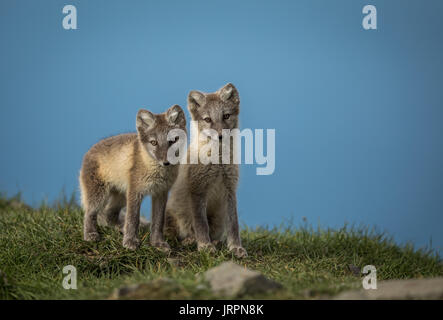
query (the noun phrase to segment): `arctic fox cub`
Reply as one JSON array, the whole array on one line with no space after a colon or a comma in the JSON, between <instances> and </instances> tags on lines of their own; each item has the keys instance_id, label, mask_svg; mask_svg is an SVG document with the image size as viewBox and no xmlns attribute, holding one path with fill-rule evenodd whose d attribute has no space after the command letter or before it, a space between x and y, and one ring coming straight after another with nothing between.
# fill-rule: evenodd
<instances>
[{"instance_id":1,"label":"arctic fox cub","mask_svg":"<svg viewBox=\"0 0 443 320\"><path fill-rule=\"evenodd\" d=\"M106 224L118 226L119 222L119 211L126 206L126 215L123 227L123 246L130 249L136 249L140 242L137 236L140 219L140 208L143 198L148 194L152 195L151 230L150 241L151 245L165 251L171 249L163 237L164 215L168 192L177 176L178 166L173 165L168 161L167 154L169 147L178 141L178 137L173 141L168 141L167 136L169 131L173 129L180 129L186 131L186 119L183 111L180 106L174 105L163 114L154 114L147 110L140 109L136 118L137 133L123 134L104 139L96 144L85 154L80 173L80 185L82 206L85 212L84 221L84 241L98 241L100 237L97 228L97 215L102 215Z\"/></svg>"},{"instance_id":2,"label":"arctic fox cub","mask_svg":"<svg viewBox=\"0 0 443 320\"><path fill-rule=\"evenodd\" d=\"M214 243L227 239L228 248L238 257L243 257L247 255L246 251L242 246L239 233L236 191L238 180L238 165L231 162L227 164L216 164L212 163L206 164L201 163L193 164L181 164L176 182L172 186L169 199L167 203L165 229L166 233L176 237L185 242L191 242L196 241L199 250L206 249L215 250ZM190 91L188 98L188 108L200 138L200 133L206 129L211 129L218 134L214 139L221 142L224 129L238 129L238 117L240 109L239 91L229 83L214 93L204 93L197 91ZM198 138L190 142L190 146L188 150L188 157L192 150L205 148L210 141Z\"/></svg>"}]
</instances>

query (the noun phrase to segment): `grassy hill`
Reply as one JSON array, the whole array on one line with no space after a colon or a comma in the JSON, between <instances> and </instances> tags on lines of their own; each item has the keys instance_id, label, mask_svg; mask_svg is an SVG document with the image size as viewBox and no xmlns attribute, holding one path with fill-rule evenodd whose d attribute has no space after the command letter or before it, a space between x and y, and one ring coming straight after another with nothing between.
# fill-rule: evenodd
<instances>
[{"instance_id":1,"label":"grassy hill","mask_svg":"<svg viewBox=\"0 0 443 320\"><path fill-rule=\"evenodd\" d=\"M202 285L199 275L224 261L234 259L225 248L213 255L196 251L194 247L184 247L170 241L174 251L168 256L146 245L134 252L122 248L122 235L113 229L100 228L104 240L95 244L87 243L82 240L82 211L69 201L51 208L43 205L38 209L32 209L16 199L1 197L0 204L0 299L106 299L117 288L123 285L145 282L162 277L172 278L180 288L172 293L154 289L146 294L146 298L204 299L213 297L207 287ZM289 227L270 229L263 228L242 230L243 243L249 254L248 258L236 262L249 268L257 270L282 284L284 289L269 296L248 296L243 298L311 299L334 294L342 290L361 287L361 275L357 275L350 265L360 268L369 264L376 266L378 280L443 276L443 266L435 251L416 250L411 246L398 246L387 236L370 230L345 227L338 230L314 230L308 227L300 228ZM62 270L65 265L75 265L78 275L78 290L65 290L62 286L63 275ZM140 234L145 245L149 238L148 231Z\"/></svg>"}]
</instances>

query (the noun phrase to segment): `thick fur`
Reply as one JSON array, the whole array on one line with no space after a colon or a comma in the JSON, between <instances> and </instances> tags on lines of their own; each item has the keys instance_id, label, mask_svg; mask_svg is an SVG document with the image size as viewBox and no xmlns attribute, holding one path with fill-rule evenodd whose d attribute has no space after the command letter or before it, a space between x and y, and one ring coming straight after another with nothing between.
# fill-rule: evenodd
<instances>
[{"instance_id":1,"label":"thick fur","mask_svg":"<svg viewBox=\"0 0 443 320\"><path fill-rule=\"evenodd\" d=\"M143 109L138 112L136 121L137 133L123 134L104 139L97 143L85 154L80 173L80 185L82 206L85 212L84 221L84 240L89 241L96 241L100 238L97 229L97 218L99 214L106 225L119 226L119 212L126 206L126 214L123 225L120 225L123 231L123 246L130 249L136 249L139 245L139 240L137 236L140 219L140 206L145 195L152 195L151 244L156 247L163 250L169 250L169 245L165 242L163 237L164 215L168 192L178 175L178 166L170 165L167 159L167 151L172 142L166 140L169 130L178 128L186 131L186 119L183 111L178 105L174 105L164 113L156 115ZM151 141L156 141L155 146Z\"/></svg>"},{"instance_id":2,"label":"thick fur","mask_svg":"<svg viewBox=\"0 0 443 320\"><path fill-rule=\"evenodd\" d=\"M228 248L238 257L243 257L247 255L246 250L242 247L239 233L236 192L239 174L238 165L234 164L223 164L182 164L179 168L179 173L176 181L171 189L169 199L167 203L165 231L168 235L173 236L186 243L196 241L199 250L204 249L215 250L214 243L227 240ZM238 117L240 109L238 92L232 84L228 84L214 93L204 93L196 91L191 91L188 97L188 108L191 114L192 120L198 121L198 133L207 128L214 129L221 138L223 129L231 129L238 128ZM207 139L194 139L191 143L188 152L188 156L193 147L201 148L208 143ZM230 118L225 119L228 113Z\"/></svg>"}]
</instances>

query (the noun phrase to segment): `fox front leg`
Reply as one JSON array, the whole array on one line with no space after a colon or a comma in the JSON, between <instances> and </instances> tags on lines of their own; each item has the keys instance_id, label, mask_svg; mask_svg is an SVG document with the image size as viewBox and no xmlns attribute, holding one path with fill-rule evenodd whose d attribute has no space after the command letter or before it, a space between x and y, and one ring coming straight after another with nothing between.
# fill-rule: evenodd
<instances>
[{"instance_id":1,"label":"fox front leg","mask_svg":"<svg viewBox=\"0 0 443 320\"><path fill-rule=\"evenodd\" d=\"M240 235L239 230L238 218L237 207L237 201L235 193L229 193L227 201L228 201L227 208L228 212L227 213L227 242L229 250L238 258L242 258L247 256L246 250L242 247Z\"/></svg>"},{"instance_id":2,"label":"fox front leg","mask_svg":"<svg viewBox=\"0 0 443 320\"><path fill-rule=\"evenodd\" d=\"M134 192L129 189L127 193L127 211L125 219L123 234L123 247L133 250L137 249L140 243L139 239L137 237L140 218L140 209L142 200L142 196Z\"/></svg>"},{"instance_id":3,"label":"fox front leg","mask_svg":"<svg viewBox=\"0 0 443 320\"><path fill-rule=\"evenodd\" d=\"M203 250L207 250L212 252L215 251L215 247L212 243L209 234L209 228L206 211L206 196L202 194L194 194L190 197L192 198L194 210L193 211L193 227L198 249L199 251Z\"/></svg>"},{"instance_id":4,"label":"fox front leg","mask_svg":"<svg viewBox=\"0 0 443 320\"><path fill-rule=\"evenodd\" d=\"M168 196L167 192L165 193L156 194L152 196L152 201L151 222L152 220L151 229L150 242L152 246L162 251L166 252L170 251L170 247L168 243L164 240L163 231L165 215L165 211L167 200L167 196Z\"/></svg>"}]
</instances>

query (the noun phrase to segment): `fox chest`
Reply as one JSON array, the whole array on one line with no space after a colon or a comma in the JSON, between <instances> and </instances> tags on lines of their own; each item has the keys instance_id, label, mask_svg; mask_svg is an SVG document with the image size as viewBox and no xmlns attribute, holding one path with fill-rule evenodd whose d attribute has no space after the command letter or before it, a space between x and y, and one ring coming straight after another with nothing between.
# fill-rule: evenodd
<instances>
[{"instance_id":1,"label":"fox chest","mask_svg":"<svg viewBox=\"0 0 443 320\"><path fill-rule=\"evenodd\" d=\"M175 180L177 173L172 167L171 170L165 170L161 167L159 170L155 170L147 172L140 174L137 180L137 188L140 193L145 194L152 194L166 192L169 190Z\"/></svg>"},{"instance_id":2,"label":"fox chest","mask_svg":"<svg viewBox=\"0 0 443 320\"><path fill-rule=\"evenodd\" d=\"M238 167L231 167L223 166L215 169L212 174L208 180L207 189L208 194L208 198L215 199L224 199L229 192L235 192L237 187L238 179Z\"/></svg>"}]
</instances>

